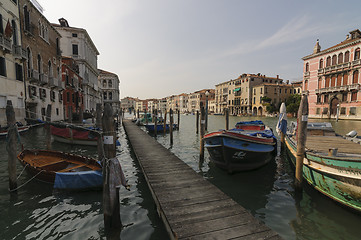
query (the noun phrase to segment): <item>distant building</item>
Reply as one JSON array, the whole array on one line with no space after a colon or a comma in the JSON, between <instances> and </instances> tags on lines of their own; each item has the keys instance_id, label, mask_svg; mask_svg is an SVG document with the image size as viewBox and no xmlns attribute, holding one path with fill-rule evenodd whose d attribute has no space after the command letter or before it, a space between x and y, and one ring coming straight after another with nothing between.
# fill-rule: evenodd
<instances>
[{"instance_id":1,"label":"distant building","mask_svg":"<svg viewBox=\"0 0 361 240\"><path fill-rule=\"evenodd\" d=\"M0 123L3 127L7 124L6 111L7 100L11 100L15 113L15 117L16 121L24 122L25 112L25 99L26 93L24 87L23 63L27 58L26 50L22 47L21 38L21 32L18 5L17 1L4 1L0 6Z\"/></svg>"},{"instance_id":2,"label":"distant building","mask_svg":"<svg viewBox=\"0 0 361 240\"><path fill-rule=\"evenodd\" d=\"M309 116L315 118L335 118L338 111L340 115L339 119L361 119L361 79L360 75L361 61L360 57L361 39L361 32L357 29L350 32L346 39L340 43L321 51L321 47L317 41L312 54L302 58L304 62L303 67L303 91L308 94L309 110Z\"/></svg>"},{"instance_id":3,"label":"distant building","mask_svg":"<svg viewBox=\"0 0 361 240\"><path fill-rule=\"evenodd\" d=\"M120 88L119 90L120 82L118 76L114 73L109 72L104 70L98 69L99 74L98 79L98 83L99 89L101 93L103 101L101 101L105 104L108 103L112 106L113 110L113 113L117 113L120 112Z\"/></svg>"},{"instance_id":4,"label":"distant building","mask_svg":"<svg viewBox=\"0 0 361 240\"><path fill-rule=\"evenodd\" d=\"M179 95L179 109L181 113L185 113L188 112L188 94L184 93L183 93Z\"/></svg>"},{"instance_id":5,"label":"distant building","mask_svg":"<svg viewBox=\"0 0 361 240\"><path fill-rule=\"evenodd\" d=\"M206 106L206 100L213 100L215 97L215 90L213 89L204 89L195 92L188 95L188 112L191 113L196 113L196 111L200 111L201 103L205 108Z\"/></svg>"},{"instance_id":6,"label":"distant building","mask_svg":"<svg viewBox=\"0 0 361 240\"><path fill-rule=\"evenodd\" d=\"M91 111L96 109L96 103L100 103L102 102L98 85L98 76L99 74L97 66L97 57L99 53L95 45L85 29L73 27L70 27L66 19L60 17L59 22L61 24L52 24L61 35L60 45L62 56L74 58L79 66L79 73L83 80L84 102L84 106L85 110Z\"/></svg>"},{"instance_id":7,"label":"distant building","mask_svg":"<svg viewBox=\"0 0 361 240\"><path fill-rule=\"evenodd\" d=\"M39 6L34 6L32 2L28 0L19 0L19 7L22 45L26 50L27 59L25 63L25 73L26 99L25 103L26 107L26 116L35 119L40 118L45 119L47 105L52 105L51 121L56 121L64 119L62 92L64 88L61 78L61 55L59 43L61 36L58 32L42 14L39 10Z\"/></svg>"},{"instance_id":8,"label":"distant building","mask_svg":"<svg viewBox=\"0 0 361 240\"><path fill-rule=\"evenodd\" d=\"M218 113L223 113L225 108L228 108L229 92L229 86L231 85L232 81L231 79L230 81L228 81L215 85L215 101L216 105L215 109L215 113L220 114Z\"/></svg>"},{"instance_id":9,"label":"distant building","mask_svg":"<svg viewBox=\"0 0 361 240\"><path fill-rule=\"evenodd\" d=\"M137 109L136 106L136 102L140 100L137 98L130 97L126 97L122 99L121 100L121 108L125 111L131 112L132 111Z\"/></svg>"}]
</instances>

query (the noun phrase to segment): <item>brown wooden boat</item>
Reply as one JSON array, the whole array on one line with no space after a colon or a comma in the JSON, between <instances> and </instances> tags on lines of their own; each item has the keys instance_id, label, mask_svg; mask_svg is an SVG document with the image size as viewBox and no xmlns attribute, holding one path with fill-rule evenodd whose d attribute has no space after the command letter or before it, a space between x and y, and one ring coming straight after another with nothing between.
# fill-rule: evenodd
<instances>
[{"instance_id":1,"label":"brown wooden boat","mask_svg":"<svg viewBox=\"0 0 361 240\"><path fill-rule=\"evenodd\" d=\"M77 189L96 188L102 186L102 179L101 166L95 159L64 152L44 150L23 150L18 156L19 161L24 165L29 173L39 180L51 183L54 183L54 188L65 189Z\"/></svg>"}]
</instances>

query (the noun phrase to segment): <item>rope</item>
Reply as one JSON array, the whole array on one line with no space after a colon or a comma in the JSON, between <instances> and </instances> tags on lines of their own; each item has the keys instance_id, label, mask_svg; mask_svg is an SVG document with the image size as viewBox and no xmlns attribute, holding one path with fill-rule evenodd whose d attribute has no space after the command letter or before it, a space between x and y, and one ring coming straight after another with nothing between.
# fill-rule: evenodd
<instances>
[{"instance_id":1,"label":"rope","mask_svg":"<svg viewBox=\"0 0 361 240\"><path fill-rule=\"evenodd\" d=\"M18 177L16 178L19 179L22 174L23 173L25 169L29 164L26 164L25 166Z\"/></svg>"},{"instance_id":2,"label":"rope","mask_svg":"<svg viewBox=\"0 0 361 240\"><path fill-rule=\"evenodd\" d=\"M11 190L9 189L10 192L16 191L27 184L40 174L42 172L46 170L42 170L34 176L29 180L23 184L16 188Z\"/></svg>"}]
</instances>

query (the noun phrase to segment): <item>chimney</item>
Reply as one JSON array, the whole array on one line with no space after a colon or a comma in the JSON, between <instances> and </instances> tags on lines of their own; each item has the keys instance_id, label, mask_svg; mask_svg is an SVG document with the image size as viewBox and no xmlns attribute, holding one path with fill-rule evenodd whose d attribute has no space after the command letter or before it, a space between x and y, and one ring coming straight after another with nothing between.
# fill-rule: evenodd
<instances>
[{"instance_id":1,"label":"chimney","mask_svg":"<svg viewBox=\"0 0 361 240\"><path fill-rule=\"evenodd\" d=\"M279 75L277 75L277 79L279 79Z\"/></svg>"},{"instance_id":2,"label":"chimney","mask_svg":"<svg viewBox=\"0 0 361 240\"><path fill-rule=\"evenodd\" d=\"M321 48L321 46L319 44L319 40L318 38L314 47L313 52L315 54L320 52Z\"/></svg>"},{"instance_id":3,"label":"chimney","mask_svg":"<svg viewBox=\"0 0 361 240\"><path fill-rule=\"evenodd\" d=\"M288 81L287 79L286 84L289 84L289 80Z\"/></svg>"}]
</instances>

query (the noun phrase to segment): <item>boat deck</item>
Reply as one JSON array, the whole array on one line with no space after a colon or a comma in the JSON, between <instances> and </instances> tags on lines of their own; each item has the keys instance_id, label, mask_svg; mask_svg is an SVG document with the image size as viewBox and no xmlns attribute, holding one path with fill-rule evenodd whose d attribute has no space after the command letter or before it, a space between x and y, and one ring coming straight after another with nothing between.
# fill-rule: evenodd
<instances>
[{"instance_id":1,"label":"boat deck","mask_svg":"<svg viewBox=\"0 0 361 240\"><path fill-rule=\"evenodd\" d=\"M313 136L308 135L307 137L306 144L306 148L310 150L327 153L328 152L330 148L338 148L338 152L341 153L357 154L361 154L361 145L338 136L323 136L311 135Z\"/></svg>"},{"instance_id":2,"label":"boat deck","mask_svg":"<svg viewBox=\"0 0 361 240\"><path fill-rule=\"evenodd\" d=\"M246 210L216 187L205 179L167 149L129 120L123 120L124 127L131 145L140 165L156 205L158 213L162 219L171 239L281 239L279 235L255 218Z\"/></svg>"}]
</instances>

